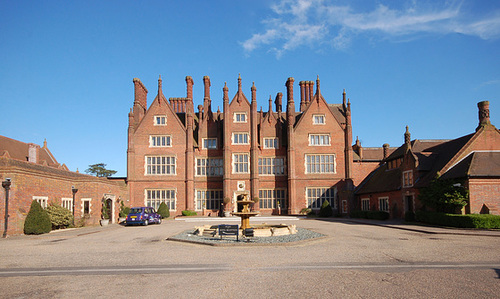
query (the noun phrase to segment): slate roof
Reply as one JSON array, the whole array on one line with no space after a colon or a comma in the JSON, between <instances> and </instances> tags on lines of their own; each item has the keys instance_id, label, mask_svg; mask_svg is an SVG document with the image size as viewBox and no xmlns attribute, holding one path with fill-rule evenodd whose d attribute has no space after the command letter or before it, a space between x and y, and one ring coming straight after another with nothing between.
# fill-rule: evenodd
<instances>
[{"instance_id":1,"label":"slate roof","mask_svg":"<svg viewBox=\"0 0 500 299\"><path fill-rule=\"evenodd\" d=\"M455 165L448 170L442 177L444 179L450 179L468 177L500 177L500 152L493 152L473 152L465 158Z\"/></svg>"},{"instance_id":2,"label":"slate roof","mask_svg":"<svg viewBox=\"0 0 500 299\"><path fill-rule=\"evenodd\" d=\"M5 154L7 151L10 158L21 161L28 161L29 151L29 144L0 135L0 156ZM46 162L48 166L55 167L59 167L59 164L55 158L47 147L39 147L38 150L37 164L43 164Z\"/></svg>"}]
</instances>

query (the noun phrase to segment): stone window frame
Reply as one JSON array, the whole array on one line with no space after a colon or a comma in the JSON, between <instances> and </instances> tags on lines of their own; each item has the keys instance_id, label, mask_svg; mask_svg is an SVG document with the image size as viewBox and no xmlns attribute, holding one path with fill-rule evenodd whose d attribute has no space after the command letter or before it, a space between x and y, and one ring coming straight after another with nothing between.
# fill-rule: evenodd
<instances>
[{"instance_id":1,"label":"stone window frame","mask_svg":"<svg viewBox=\"0 0 500 299\"><path fill-rule=\"evenodd\" d=\"M149 138L149 147L151 148L168 147L172 147L172 136L170 135L150 135ZM153 142L154 139L158 138L162 138L165 137L166 145L154 145ZM154 142L155 144L156 142L156 141ZM161 139L160 140L161 142Z\"/></svg>"},{"instance_id":2,"label":"stone window frame","mask_svg":"<svg viewBox=\"0 0 500 299\"><path fill-rule=\"evenodd\" d=\"M331 135L327 133L312 133L308 135L309 145L310 146L331 146ZM322 138L320 137L324 137L327 136L328 142L327 144L322 143ZM314 138L312 138L317 136L318 137L317 140L318 143L313 142ZM326 138L323 138L323 142L324 140Z\"/></svg>"},{"instance_id":3,"label":"stone window frame","mask_svg":"<svg viewBox=\"0 0 500 299\"><path fill-rule=\"evenodd\" d=\"M314 210L319 210L325 200L330 199L330 204L333 209L337 209L337 186L320 186L316 187L305 187L305 194L306 206ZM322 195L328 191L326 190L332 190L328 195L323 198L321 198ZM310 194L314 191L317 195L318 191L321 193L320 197ZM308 191L311 190L311 192ZM332 193L333 190L333 195Z\"/></svg>"},{"instance_id":4,"label":"stone window frame","mask_svg":"<svg viewBox=\"0 0 500 299\"><path fill-rule=\"evenodd\" d=\"M144 169L145 169L144 175L147 176L173 176L177 175L177 171L176 173L177 167L177 157L174 155L146 155L144 165L145 165ZM155 160L158 158L169 158L169 162L171 160L175 161L172 163L167 163L163 164L163 163L156 164L156 163L152 164L148 164L148 158L155 158ZM169 173L147 173L153 171L148 171L154 169L151 167L160 167L161 171L164 166L166 171L167 167L171 170L173 166L173 172Z\"/></svg>"},{"instance_id":5,"label":"stone window frame","mask_svg":"<svg viewBox=\"0 0 500 299\"><path fill-rule=\"evenodd\" d=\"M72 212L73 210L73 198L61 198L61 205L62 207L67 209Z\"/></svg>"},{"instance_id":6,"label":"stone window frame","mask_svg":"<svg viewBox=\"0 0 500 299\"><path fill-rule=\"evenodd\" d=\"M37 201L41 206L44 209L46 209L48 205L48 196L33 196L32 199Z\"/></svg>"},{"instance_id":7,"label":"stone window frame","mask_svg":"<svg viewBox=\"0 0 500 299\"><path fill-rule=\"evenodd\" d=\"M206 189L200 188L202 189L196 189L195 192L195 210L197 211L201 211L204 209L211 210L215 210L220 209L221 204L223 201L223 189ZM199 198L199 194L204 194L204 198ZM215 197L212 197L212 195L219 195L220 197L219 198ZM207 198L207 194L209 194L211 198ZM207 202L211 202L208 205Z\"/></svg>"},{"instance_id":8,"label":"stone window frame","mask_svg":"<svg viewBox=\"0 0 500 299\"><path fill-rule=\"evenodd\" d=\"M313 114L312 117L312 124L315 125L326 125L326 115L324 114ZM322 119L322 122L317 122L317 117L321 117L319 118Z\"/></svg>"},{"instance_id":9,"label":"stone window frame","mask_svg":"<svg viewBox=\"0 0 500 299\"><path fill-rule=\"evenodd\" d=\"M413 185L413 170L406 170L408 171L403 171L402 176L403 181L402 183L404 188L412 187Z\"/></svg>"},{"instance_id":10,"label":"stone window frame","mask_svg":"<svg viewBox=\"0 0 500 299\"><path fill-rule=\"evenodd\" d=\"M248 119L247 112L234 112L233 115L233 122L236 123L247 123L248 121ZM244 120L241 120L241 116L243 115L244 116ZM238 116L240 116L240 120L238 120Z\"/></svg>"},{"instance_id":11,"label":"stone window frame","mask_svg":"<svg viewBox=\"0 0 500 299\"><path fill-rule=\"evenodd\" d=\"M177 188L144 188L144 205L152 207L157 211L159 206L163 201L168 206L170 211L176 211L177 197ZM173 194L173 198L169 196L167 199L167 194ZM150 202L156 201L158 207ZM156 198L156 194L159 194L161 198ZM152 197L153 191L155 195ZM149 195L151 198L148 198Z\"/></svg>"},{"instance_id":12,"label":"stone window frame","mask_svg":"<svg viewBox=\"0 0 500 299\"><path fill-rule=\"evenodd\" d=\"M250 154L248 153L233 153L232 156L232 174L246 174L250 173ZM242 171L242 172L236 170L237 163L243 165L241 166L246 165L246 171ZM246 156L247 158L245 163L245 161L243 162L235 161L235 157L237 156Z\"/></svg>"},{"instance_id":13,"label":"stone window frame","mask_svg":"<svg viewBox=\"0 0 500 299\"><path fill-rule=\"evenodd\" d=\"M155 115L153 119L154 119L154 126L166 126L167 124L167 115Z\"/></svg>"},{"instance_id":14,"label":"stone window frame","mask_svg":"<svg viewBox=\"0 0 500 299\"><path fill-rule=\"evenodd\" d=\"M247 132L233 132L231 137L232 145L249 145L250 143L250 134ZM234 138L238 135L246 135L246 143L242 143L236 142L238 138Z\"/></svg>"},{"instance_id":15,"label":"stone window frame","mask_svg":"<svg viewBox=\"0 0 500 299\"><path fill-rule=\"evenodd\" d=\"M368 198L361 198L361 210L364 211L369 211L370 209L370 199Z\"/></svg>"},{"instance_id":16,"label":"stone window frame","mask_svg":"<svg viewBox=\"0 0 500 299\"><path fill-rule=\"evenodd\" d=\"M383 197L378 197L379 211L389 212L390 207L390 203L388 195Z\"/></svg>"},{"instance_id":17,"label":"stone window frame","mask_svg":"<svg viewBox=\"0 0 500 299\"><path fill-rule=\"evenodd\" d=\"M336 154L332 153L330 154L305 154L304 161L304 166L305 174L336 174ZM329 163L325 164L327 162L323 162L323 164L327 165L333 164L333 172L329 171L319 171L310 172L309 169L312 169L312 165L308 165L308 156L315 156L313 157L320 156L318 157L325 156L331 156L333 157L333 161L332 163L328 162ZM314 164L314 168L318 167L321 170L321 164L322 166L321 157L318 165L315 160L313 163Z\"/></svg>"},{"instance_id":18,"label":"stone window frame","mask_svg":"<svg viewBox=\"0 0 500 299\"><path fill-rule=\"evenodd\" d=\"M286 209L287 208L286 204L287 192L286 194L287 189L285 188L261 188L263 189L259 189L259 208L262 209L278 209L277 205L279 201L280 204L280 208L282 209ZM266 196L269 194L264 195L264 193L268 193L270 190L271 197ZM281 197L277 197L278 193L283 193L278 195L284 195Z\"/></svg>"},{"instance_id":19,"label":"stone window frame","mask_svg":"<svg viewBox=\"0 0 500 299\"><path fill-rule=\"evenodd\" d=\"M212 150L214 149L218 149L218 145L217 140L218 142L217 138L202 138L202 149ZM207 141L212 141L215 140L215 147L207 147L205 143Z\"/></svg>"},{"instance_id":20,"label":"stone window frame","mask_svg":"<svg viewBox=\"0 0 500 299\"><path fill-rule=\"evenodd\" d=\"M224 164L223 157L205 157L201 156L195 158L195 170L194 172L196 177L212 177L223 176L224 170ZM216 175L210 175L208 171L212 168L220 168L220 174ZM210 165L209 160L219 160L221 161L220 165ZM203 165L198 165L198 160L206 160L205 164ZM201 174L203 167L205 170L205 174Z\"/></svg>"},{"instance_id":21,"label":"stone window frame","mask_svg":"<svg viewBox=\"0 0 500 299\"><path fill-rule=\"evenodd\" d=\"M82 216L91 215L92 209L92 198L81 198L81 214ZM88 202L89 206L89 210L88 213L85 213L85 202Z\"/></svg>"},{"instance_id":22,"label":"stone window frame","mask_svg":"<svg viewBox=\"0 0 500 299\"><path fill-rule=\"evenodd\" d=\"M279 149L279 138L277 137L264 137L263 140L263 148L266 149ZM272 146L269 146L269 144L272 144Z\"/></svg>"},{"instance_id":23,"label":"stone window frame","mask_svg":"<svg viewBox=\"0 0 500 299\"><path fill-rule=\"evenodd\" d=\"M282 176L286 175L286 158L283 156L262 156L258 158L258 172L259 176ZM263 171L262 171L264 167L271 167L271 173L263 173ZM271 165L264 165L264 160L262 159L271 159ZM279 165L276 165L275 160L279 159L283 160L283 164ZM282 173L276 173L275 169L279 167L283 169Z\"/></svg>"}]
</instances>

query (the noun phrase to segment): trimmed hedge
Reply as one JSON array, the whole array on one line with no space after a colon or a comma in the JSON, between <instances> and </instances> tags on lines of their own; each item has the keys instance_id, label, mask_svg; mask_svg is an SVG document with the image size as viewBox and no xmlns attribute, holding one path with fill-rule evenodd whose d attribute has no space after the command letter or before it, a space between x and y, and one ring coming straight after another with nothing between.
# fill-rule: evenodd
<instances>
[{"instance_id":1,"label":"trimmed hedge","mask_svg":"<svg viewBox=\"0 0 500 299\"><path fill-rule=\"evenodd\" d=\"M160 206L159 207L157 212L162 218L162 219L170 217L169 207L164 203L166 202L161 202Z\"/></svg>"},{"instance_id":2,"label":"trimmed hedge","mask_svg":"<svg viewBox=\"0 0 500 299\"><path fill-rule=\"evenodd\" d=\"M484 214L470 214L466 215L454 214L449 214L433 212L417 211L416 214L416 220L420 222L437 225L464 228L472 228L495 229L500 229L500 216L496 215Z\"/></svg>"},{"instance_id":3,"label":"trimmed hedge","mask_svg":"<svg viewBox=\"0 0 500 299\"><path fill-rule=\"evenodd\" d=\"M52 228L51 220L47 212L41 206L36 200L33 200L29 211L24 224L24 234L41 234L50 232Z\"/></svg>"},{"instance_id":4,"label":"trimmed hedge","mask_svg":"<svg viewBox=\"0 0 500 299\"><path fill-rule=\"evenodd\" d=\"M182 210L182 215L185 216L195 216L198 214L194 211L190 210L184 210L183 212Z\"/></svg>"},{"instance_id":5,"label":"trimmed hedge","mask_svg":"<svg viewBox=\"0 0 500 299\"><path fill-rule=\"evenodd\" d=\"M388 212L380 211L366 211L356 210L358 211L353 211L350 213L350 217L353 218L373 219L376 220L385 220L389 219L389 215L390 216Z\"/></svg>"},{"instance_id":6,"label":"trimmed hedge","mask_svg":"<svg viewBox=\"0 0 500 299\"><path fill-rule=\"evenodd\" d=\"M325 200L322 205L319 211L319 217L329 217L333 216L333 211L331 206L328 200Z\"/></svg>"}]
</instances>

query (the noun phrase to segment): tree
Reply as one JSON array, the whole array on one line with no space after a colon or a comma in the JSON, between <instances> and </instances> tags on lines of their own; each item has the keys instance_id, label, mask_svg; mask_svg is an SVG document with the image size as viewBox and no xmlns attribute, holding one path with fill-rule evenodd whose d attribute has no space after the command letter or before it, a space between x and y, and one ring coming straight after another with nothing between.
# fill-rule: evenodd
<instances>
[{"instance_id":1,"label":"tree","mask_svg":"<svg viewBox=\"0 0 500 299\"><path fill-rule=\"evenodd\" d=\"M426 187L422 188L419 195L419 199L424 205L434 209L436 212L455 213L467 204L469 197L468 191L463 186L463 185L453 180L442 180L437 177Z\"/></svg>"},{"instance_id":2,"label":"tree","mask_svg":"<svg viewBox=\"0 0 500 299\"><path fill-rule=\"evenodd\" d=\"M333 216L333 211L329 201L327 200L325 200L322 205L319 212L319 216L322 217L329 217Z\"/></svg>"},{"instance_id":3,"label":"tree","mask_svg":"<svg viewBox=\"0 0 500 299\"><path fill-rule=\"evenodd\" d=\"M157 212L163 219L166 218L168 218L170 216L169 207L163 202L161 202Z\"/></svg>"},{"instance_id":4,"label":"tree","mask_svg":"<svg viewBox=\"0 0 500 299\"><path fill-rule=\"evenodd\" d=\"M106 169L106 164L102 163L96 163L98 164L89 165L89 169L85 170L86 173L94 175L98 177L109 177L115 174L118 171L112 170L110 170Z\"/></svg>"},{"instance_id":5,"label":"tree","mask_svg":"<svg viewBox=\"0 0 500 299\"><path fill-rule=\"evenodd\" d=\"M33 200L29 211L26 217L24 225L24 234L41 234L50 232L52 228L52 224L49 216L47 212L41 206L36 200Z\"/></svg>"}]
</instances>

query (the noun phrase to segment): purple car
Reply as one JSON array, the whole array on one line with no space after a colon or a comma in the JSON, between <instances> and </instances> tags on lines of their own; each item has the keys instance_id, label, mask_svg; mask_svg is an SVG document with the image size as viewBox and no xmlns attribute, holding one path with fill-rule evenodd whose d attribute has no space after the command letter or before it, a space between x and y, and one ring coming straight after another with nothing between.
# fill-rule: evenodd
<instances>
[{"instance_id":1,"label":"purple car","mask_svg":"<svg viewBox=\"0 0 500 299\"><path fill-rule=\"evenodd\" d=\"M151 223L153 223L160 224L162 220L160 215L156 213L155 209L151 207L132 207L127 217L126 221L126 225L128 225L141 224L146 226Z\"/></svg>"}]
</instances>

